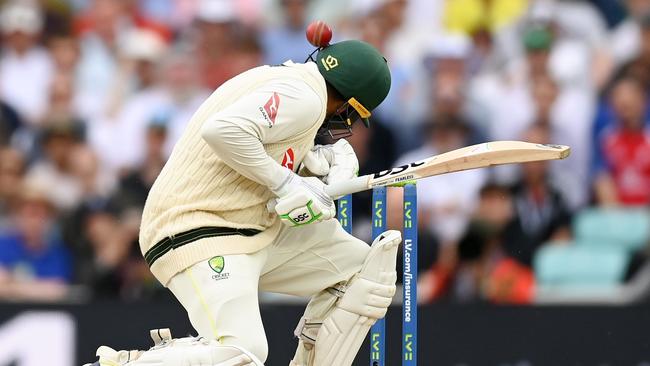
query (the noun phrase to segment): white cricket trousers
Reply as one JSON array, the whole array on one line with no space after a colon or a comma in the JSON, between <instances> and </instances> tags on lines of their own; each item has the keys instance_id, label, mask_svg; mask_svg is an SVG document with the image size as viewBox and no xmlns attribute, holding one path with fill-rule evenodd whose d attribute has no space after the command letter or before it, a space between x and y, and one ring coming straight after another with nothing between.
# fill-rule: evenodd
<instances>
[{"instance_id":1,"label":"white cricket trousers","mask_svg":"<svg viewBox=\"0 0 650 366\"><path fill-rule=\"evenodd\" d=\"M259 309L258 290L300 296L313 296L328 288L348 279L360 270L369 249L369 245L345 232L336 219L299 227L283 227L272 244L257 252L250 254L228 255L208 261L199 262L174 276L167 286L187 311L192 325L201 337L219 340L222 344L240 346L253 353L264 362L268 353L268 347ZM300 319L285 319L296 324ZM232 240L238 240L235 235Z\"/></svg>"}]
</instances>

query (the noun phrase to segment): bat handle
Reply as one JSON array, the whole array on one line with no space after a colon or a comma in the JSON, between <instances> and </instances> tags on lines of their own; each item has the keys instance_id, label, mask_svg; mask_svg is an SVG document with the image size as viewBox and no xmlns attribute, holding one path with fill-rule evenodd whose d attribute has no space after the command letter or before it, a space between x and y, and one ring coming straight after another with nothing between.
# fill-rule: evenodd
<instances>
[{"instance_id":1,"label":"bat handle","mask_svg":"<svg viewBox=\"0 0 650 366\"><path fill-rule=\"evenodd\" d=\"M354 193L370 189L368 186L369 175L354 178L346 181L342 181L326 185L324 189L327 194L334 199L337 199L343 196Z\"/></svg>"},{"instance_id":2,"label":"bat handle","mask_svg":"<svg viewBox=\"0 0 650 366\"><path fill-rule=\"evenodd\" d=\"M326 194L335 200L345 195L355 193L369 189L368 184L368 176L362 176L360 177L356 177L350 180L333 183L334 184L325 185L324 190ZM267 207L268 211L272 213L275 212L275 207L277 203L277 198L274 198L267 202Z\"/></svg>"}]
</instances>

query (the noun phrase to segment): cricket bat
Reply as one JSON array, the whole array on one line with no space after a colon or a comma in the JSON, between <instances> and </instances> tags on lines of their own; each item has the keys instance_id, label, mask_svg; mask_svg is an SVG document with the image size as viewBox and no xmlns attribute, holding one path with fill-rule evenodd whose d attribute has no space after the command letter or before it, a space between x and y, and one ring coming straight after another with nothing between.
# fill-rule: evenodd
<instances>
[{"instance_id":1,"label":"cricket bat","mask_svg":"<svg viewBox=\"0 0 650 366\"><path fill-rule=\"evenodd\" d=\"M335 198L381 186L398 185L410 181L443 174L504 164L563 159L570 155L570 147L562 145L540 144L518 141L493 141L470 146L458 149L415 162L379 172L354 178L350 180L327 185L324 190L330 197Z\"/></svg>"}]
</instances>

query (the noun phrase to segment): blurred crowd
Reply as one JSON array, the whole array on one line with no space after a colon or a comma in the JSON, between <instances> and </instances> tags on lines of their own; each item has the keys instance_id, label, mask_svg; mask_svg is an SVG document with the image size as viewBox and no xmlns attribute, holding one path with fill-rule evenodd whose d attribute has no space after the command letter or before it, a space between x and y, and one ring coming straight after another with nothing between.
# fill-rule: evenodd
<instances>
[{"instance_id":1,"label":"blurred crowd","mask_svg":"<svg viewBox=\"0 0 650 366\"><path fill-rule=\"evenodd\" d=\"M389 96L373 115L371 129L357 124L351 137L363 174L489 140L514 140L571 145L571 159L448 174L417 183L420 218L420 301L455 301L530 302L535 283L533 259L543 243L571 241L573 217L588 207L650 207L650 0L190 0L6 0L0 4L0 299L37 301L68 300L72 297L135 300L156 297L162 291L141 257L137 243L140 215L147 193L193 112L215 88L238 73L261 64L279 64L289 59L302 63L313 49L303 34L309 21L322 18L334 27L334 41L351 38L366 40L381 50L388 60L393 80ZM370 239L370 193L354 195L355 235ZM400 228L401 191L389 190L389 225ZM630 264L645 261L641 251Z\"/></svg>"}]
</instances>

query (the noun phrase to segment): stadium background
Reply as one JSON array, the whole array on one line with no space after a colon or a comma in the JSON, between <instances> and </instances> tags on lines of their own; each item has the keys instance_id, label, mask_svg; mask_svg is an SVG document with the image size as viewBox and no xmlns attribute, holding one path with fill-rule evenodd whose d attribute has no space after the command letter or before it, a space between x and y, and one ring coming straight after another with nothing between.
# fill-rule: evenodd
<instances>
[{"instance_id":1,"label":"stadium background","mask_svg":"<svg viewBox=\"0 0 650 366\"><path fill-rule=\"evenodd\" d=\"M650 0L276 0L26 0L0 3L0 365L79 364L92 360L94 349L102 343L122 347L147 346L147 328L171 325L182 336L191 330L182 310L150 274L137 248L139 216L149 188L194 110L212 90L237 73L258 65L304 60L312 50L303 33L310 20L323 19L334 27L334 41L356 37L371 43L386 55L394 78L391 93L373 116L371 129L355 128L350 141L359 157L361 175L477 142L508 139L571 145L573 152L569 160L449 174L419 183L421 339L422 365L649 365L650 345L647 338L650 268L646 259L650 235L650 94ZM262 294L262 307L271 344L269 365L286 364L294 344L290 336L304 300ZM368 240L370 233L370 194L354 195L354 234ZM400 228L400 192L389 191L389 226ZM392 354L398 354L399 327L397 309L389 314Z\"/></svg>"}]
</instances>

